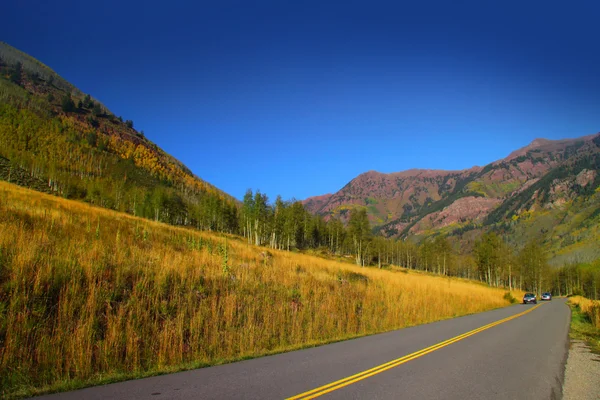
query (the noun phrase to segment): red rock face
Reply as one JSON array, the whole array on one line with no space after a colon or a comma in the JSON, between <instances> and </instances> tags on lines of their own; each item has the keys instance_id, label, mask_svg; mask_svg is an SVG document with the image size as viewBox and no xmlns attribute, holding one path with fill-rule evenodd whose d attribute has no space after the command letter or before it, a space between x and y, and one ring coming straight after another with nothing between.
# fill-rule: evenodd
<instances>
[{"instance_id":1,"label":"red rock face","mask_svg":"<svg viewBox=\"0 0 600 400\"><path fill-rule=\"evenodd\" d=\"M595 180L597 176L597 172L594 170L589 170L585 169L578 174L574 182L582 187L586 187L590 184Z\"/></svg>"},{"instance_id":2,"label":"red rock face","mask_svg":"<svg viewBox=\"0 0 600 400\"><path fill-rule=\"evenodd\" d=\"M492 163L484 168L478 167L460 171L427 170L415 169L387 174L371 171L361 174L336 193L309 198L303 202L309 211L326 217L339 216L344 220L347 216L347 210L356 207L366 207L373 226L385 226L399 231L412 224L411 232L417 233L423 230L442 228L451 224L480 221L503 202L525 190L554 168L565 165L583 155L598 153L600 146L600 133L576 139L556 140L537 139L527 146L515 151L505 158ZM582 187L596 179L596 171L591 170L581 174L565 188L556 190L572 190L575 183Z\"/></svg>"},{"instance_id":3,"label":"red rock face","mask_svg":"<svg viewBox=\"0 0 600 400\"><path fill-rule=\"evenodd\" d=\"M562 179L555 179L551 184L547 199L544 204L543 207L548 209L559 208L569 201L574 200L577 196L577 191L576 186L584 188L593 183L598 175L597 171L593 170L584 169L578 175ZM538 193L536 193L536 198L538 197Z\"/></svg>"},{"instance_id":4,"label":"red rock face","mask_svg":"<svg viewBox=\"0 0 600 400\"><path fill-rule=\"evenodd\" d=\"M309 198L303 202L309 211L325 216L332 215L344 217L344 210L354 207L368 207L371 221L375 225L381 224L400 217L404 214L417 211L424 205L440 200L445 193L454 189L457 181L466 178L479 170L475 169L463 171L450 171L418 170L414 169L397 173L387 174L371 171L360 175L335 194Z\"/></svg>"},{"instance_id":5,"label":"red rock face","mask_svg":"<svg viewBox=\"0 0 600 400\"><path fill-rule=\"evenodd\" d=\"M311 198L307 199L302 202L305 207L310 210L318 210L322 208L325 204L327 204L332 196L332 194L325 194L325 195L311 197Z\"/></svg>"},{"instance_id":6,"label":"red rock face","mask_svg":"<svg viewBox=\"0 0 600 400\"><path fill-rule=\"evenodd\" d=\"M488 215L490 211L501 203L501 199L477 197L470 196L458 199L449 206L443 209L442 211L429 214L425 219L428 223L418 223L411 228L410 232L418 234L424 229L435 228L442 228L454 224L473 222L478 222Z\"/></svg>"}]
</instances>

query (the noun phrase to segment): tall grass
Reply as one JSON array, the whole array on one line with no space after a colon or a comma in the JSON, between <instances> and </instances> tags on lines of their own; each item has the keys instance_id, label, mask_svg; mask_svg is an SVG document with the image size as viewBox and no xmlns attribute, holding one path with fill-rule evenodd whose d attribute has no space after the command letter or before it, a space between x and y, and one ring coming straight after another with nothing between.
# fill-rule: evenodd
<instances>
[{"instance_id":1,"label":"tall grass","mask_svg":"<svg viewBox=\"0 0 600 400\"><path fill-rule=\"evenodd\" d=\"M600 301L595 300L591 300L581 296L574 296L569 298L569 302L574 305L578 307L582 313L588 317L593 327L600 329Z\"/></svg>"},{"instance_id":2,"label":"tall grass","mask_svg":"<svg viewBox=\"0 0 600 400\"><path fill-rule=\"evenodd\" d=\"M13 396L17 393L31 394L63 387L70 382L94 382L110 376L137 376L151 372L169 371L191 365L209 364L400 328L508 305L503 291L462 280L412 273L363 268L310 256L249 246L238 239L169 226L46 195L0 182L0 386L2 396Z\"/></svg>"}]
</instances>

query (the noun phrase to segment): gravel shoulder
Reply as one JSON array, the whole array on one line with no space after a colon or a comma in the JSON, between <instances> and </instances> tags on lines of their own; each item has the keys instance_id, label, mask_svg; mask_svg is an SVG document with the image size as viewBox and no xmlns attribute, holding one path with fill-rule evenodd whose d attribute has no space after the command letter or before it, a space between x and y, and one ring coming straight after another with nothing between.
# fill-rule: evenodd
<instances>
[{"instance_id":1,"label":"gravel shoulder","mask_svg":"<svg viewBox=\"0 0 600 400\"><path fill-rule=\"evenodd\" d=\"M591 352L588 346L583 341L575 340L571 342L565 372L565 379L563 389L563 400L600 400L600 356Z\"/></svg>"}]
</instances>

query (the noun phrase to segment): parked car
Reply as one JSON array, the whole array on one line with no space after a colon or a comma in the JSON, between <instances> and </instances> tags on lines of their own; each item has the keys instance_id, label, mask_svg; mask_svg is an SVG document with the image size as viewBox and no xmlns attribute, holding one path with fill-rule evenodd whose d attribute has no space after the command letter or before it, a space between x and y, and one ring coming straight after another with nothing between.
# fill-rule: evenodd
<instances>
[{"instance_id":1,"label":"parked car","mask_svg":"<svg viewBox=\"0 0 600 400\"><path fill-rule=\"evenodd\" d=\"M541 300L544 301L550 301L552 300L552 296L551 293L547 292L543 292L545 293L542 293Z\"/></svg>"},{"instance_id":2,"label":"parked car","mask_svg":"<svg viewBox=\"0 0 600 400\"><path fill-rule=\"evenodd\" d=\"M523 298L523 304L525 304L532 303L537 304L537 299L535 294L533 293L526 293Z\"/></svg>"}]
</instances>

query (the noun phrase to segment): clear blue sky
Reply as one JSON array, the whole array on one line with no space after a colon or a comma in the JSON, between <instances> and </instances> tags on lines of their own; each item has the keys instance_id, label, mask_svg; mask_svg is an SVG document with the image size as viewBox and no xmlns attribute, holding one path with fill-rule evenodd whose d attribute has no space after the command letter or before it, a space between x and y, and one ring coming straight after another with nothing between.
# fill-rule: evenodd
<instances>
[{"instance_id":1,"label":"clear blue sky","mask_svg":"<svg viewBox=\"0 0 600 400\"><path fill-rule=\"evenodd\" d=\"M102 101L114 113L133 120L137 129L188 166L195 174L240 199L248 187L275 196L300 199L338 190L358 174L371 170L394 172L412 168L461 169L493 162L538 137L553 139L587 135L600 131L600 3L596 1L520 1L516 2L456 1L381 2L371 1L202 1L196 2L46 1L18 0L3 3L0 39L38 58L76 86Z\"/></svg>"}]
</instances>

